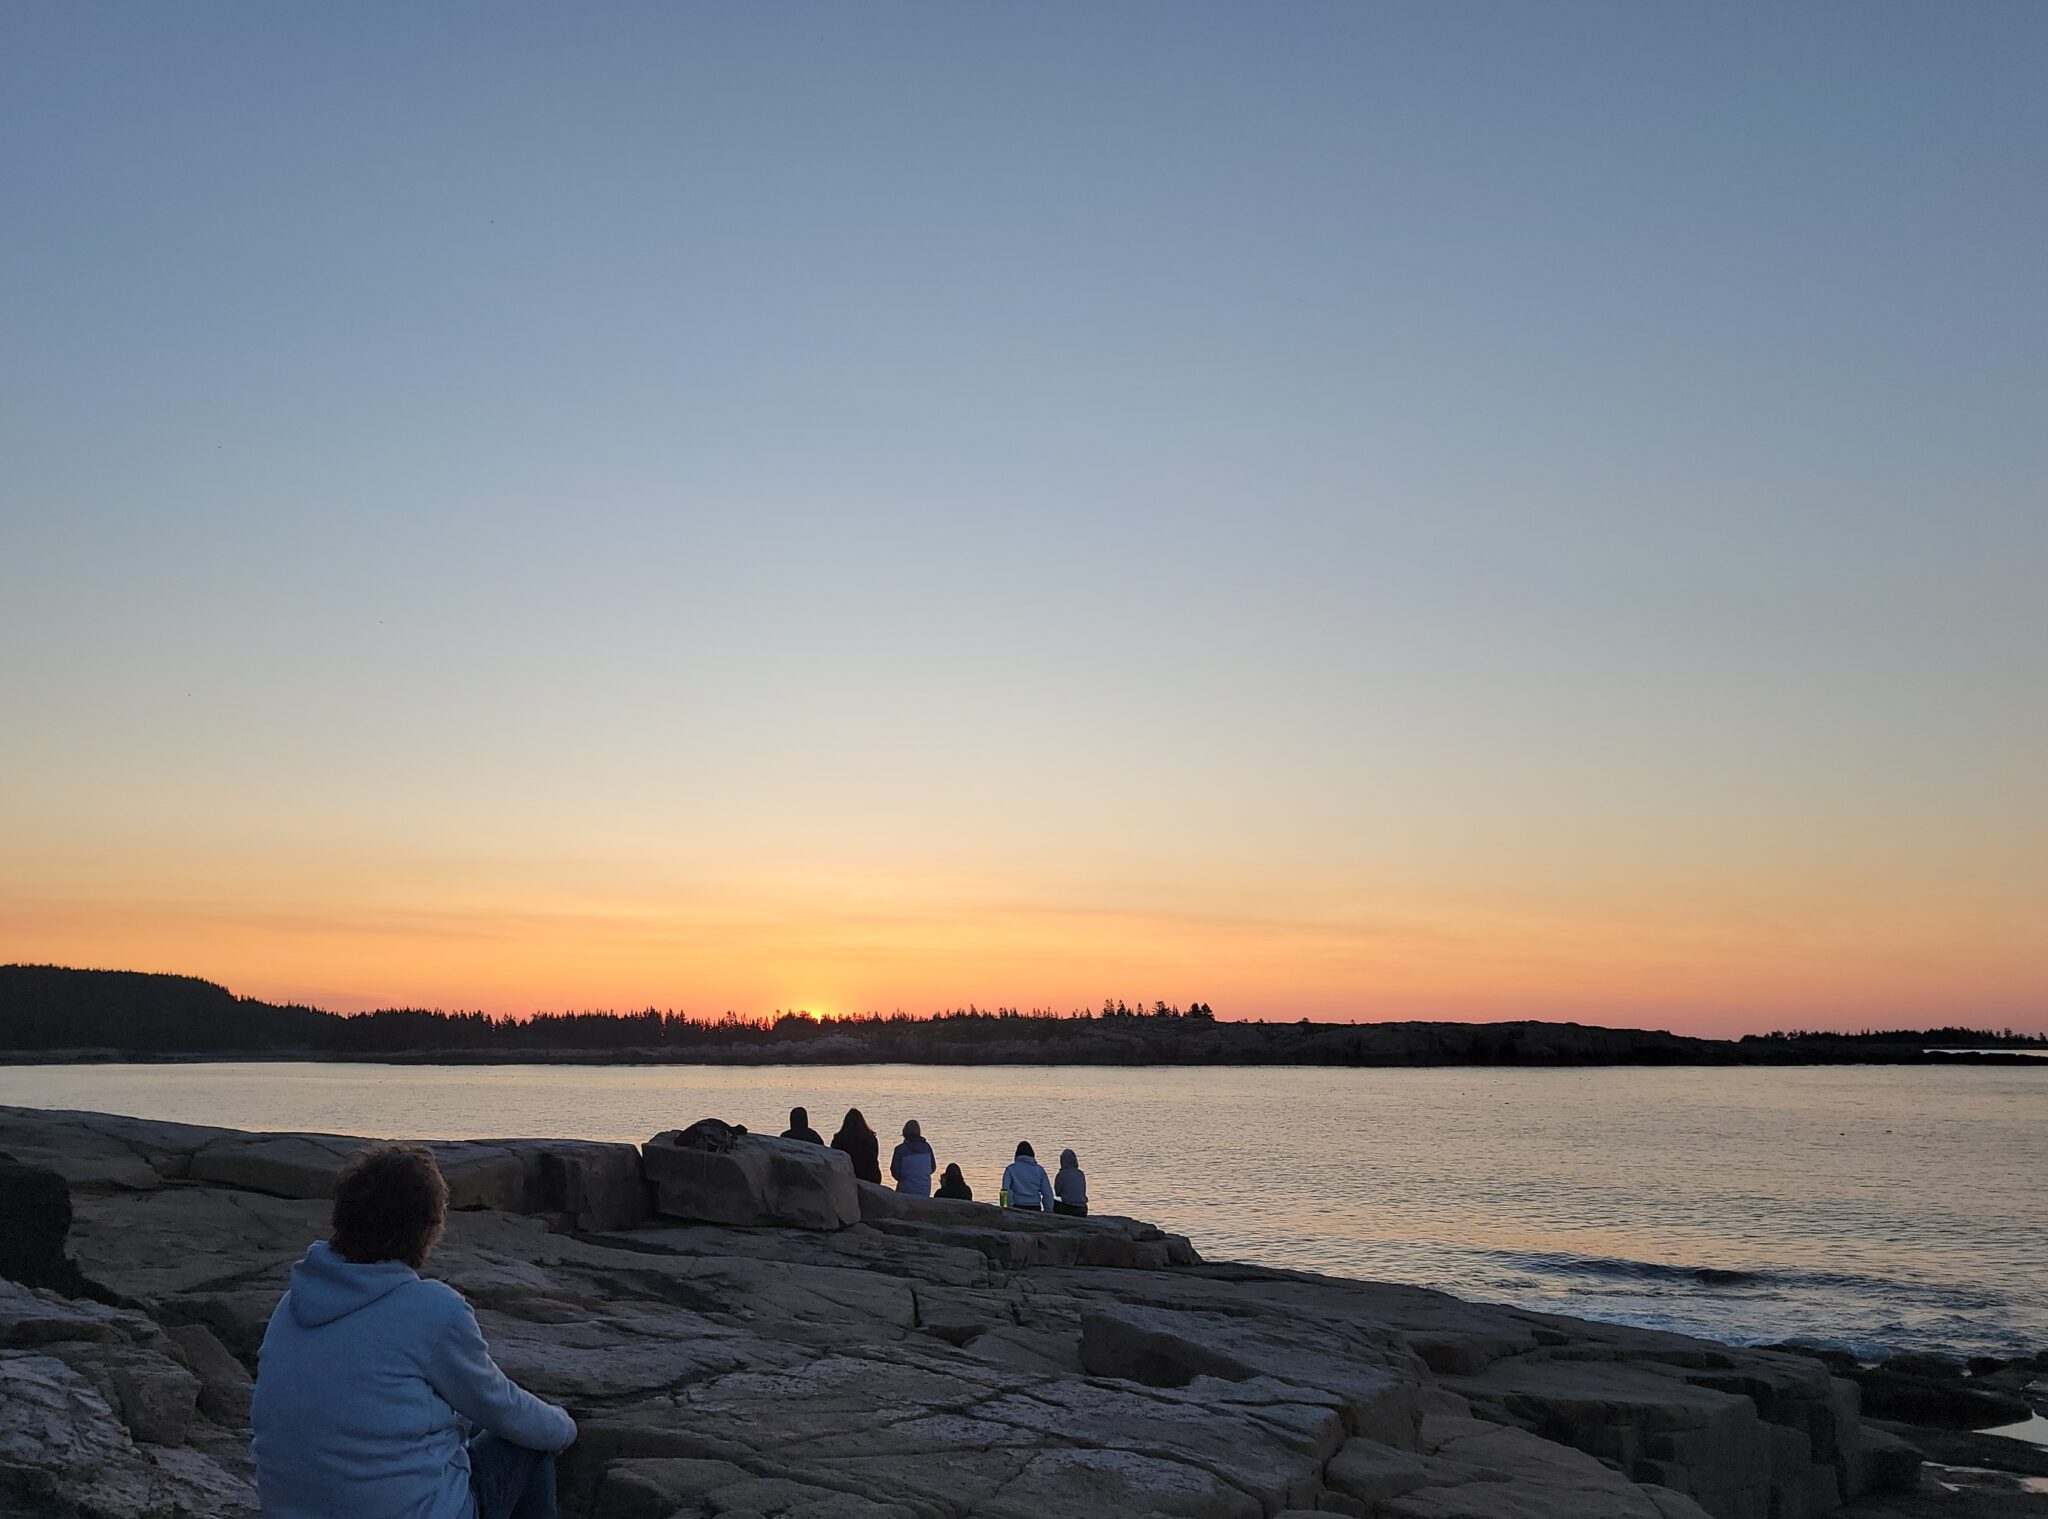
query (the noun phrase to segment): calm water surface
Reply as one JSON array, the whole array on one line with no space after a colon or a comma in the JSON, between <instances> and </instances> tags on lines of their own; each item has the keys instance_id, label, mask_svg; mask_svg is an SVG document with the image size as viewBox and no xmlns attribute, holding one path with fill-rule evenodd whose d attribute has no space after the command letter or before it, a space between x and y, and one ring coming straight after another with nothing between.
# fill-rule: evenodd
<instances>
[{"instance_id":1,"label":"calm water surface","mask_svg":"<svg viewBox=\"0 0 2048 1519\"><path fill-rule=\"evenodd\" d=\"M1189 1234L1206 1255L1430 1285L1469 1296L1757 1343L1794 1337L1869 1353L1904 1347L1988 1354L2048 1347L2048 1071L1979 1069L1341 1070L1312 1068L442 1067L256 1063L0 1068L0 1103L91 1109L252 1129L323 1130L388 1137L581 1137L635 1141L710 1114L776 1133L799 1102L827 1136L852 1104L886 1137L917 1116L943 1161L959 1160L978 1196L990 1198L1017 1139L1029 1138L1048 1163L1065 1146L1079 1151L1097 1210L1133 1213Z\"/></svg>"}]
</instances>

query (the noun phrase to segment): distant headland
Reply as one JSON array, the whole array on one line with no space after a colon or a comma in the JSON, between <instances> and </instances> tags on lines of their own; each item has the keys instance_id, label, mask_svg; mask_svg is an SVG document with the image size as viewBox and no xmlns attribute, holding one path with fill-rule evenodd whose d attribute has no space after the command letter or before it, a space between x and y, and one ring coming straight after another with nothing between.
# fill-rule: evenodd
<instances>
[{"instance_id":1,"label":"distant headland","mask_svg":"<svg viewBox=\"0 0 2048 1519\"><path fill-rule=\"evenodd\" d=\"M233 1059L352 1060L423 1063L1113 1065L1504 1066L2009 1063L2048 1070L2048 1037L1966 1028L1831 1033L1798 1031L1723 1040L1558 1022L1261 1022L1218 1019L1206 1004L1132 1009L1111 1001L1100 1011L1064 1015L972 1008L928 1015L880 1014L822 1020L798 1011L751 1019L732 1014L709 1018L662 1011L541 1013L524 1019L422 1009L391 1009L348 1015L236 996L221 985L186 976L26 965L0 965L0 1062Z\"/></svg>"}]
</instances>

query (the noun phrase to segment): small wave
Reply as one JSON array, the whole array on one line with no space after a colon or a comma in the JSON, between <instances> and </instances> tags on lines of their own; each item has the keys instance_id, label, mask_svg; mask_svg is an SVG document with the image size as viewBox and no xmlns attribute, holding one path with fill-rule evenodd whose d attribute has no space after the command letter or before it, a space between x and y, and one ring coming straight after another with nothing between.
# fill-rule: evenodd
<instances>
[{"instance_id":1,"label":"small wave","mask_svg":"<svg viewBox=\"0 0 2048 1519\"><path fill-rule=\"evenodd\" d=\"M1990 1286L1905 1282L1847 1271L1802 1271L1779 1266L1738 1269L1716 1265L1672 1265L1666 1261L1632 1261L1606 1255L1571 1255L1554 1251L1498 1251L1497 1258L1569 1292L1589 1296L1659 1296L1693 1289L1780 1298L1822 1298L1838 1304L1883 1302L1902 1312L1966 1314L2008 1309L2011 1304Z\"/></svg>"},{"instance_id":2,"label":"small wave","mask_svg":"<svg viewBox=\"0 0 2048 1519\"><path fill-rule=\"evenodd\" d=\"M1743 1286L1772 1280L1781 1274L1766 1271L1676 1264L1607 1257L1579 1256L1564 1253L1514 1252L1507 1257L1525 1269L1551 1275L1588 1276L1617 1280L1682 1282L1708 1286Z\"/></svg>"},{"instance_id":3,"label":"small wave","mask_svg":"<svg viewBox=\"0 0 2048 1519\"><path fill-rule=\"evenodd\" d=\"M1860 1274L1788 1268L1733 1268L1646 1261L1555 1252L1498 1252L1497 1257L1519 1269L1553 1278L1590 1278L1612 1282L1666 1283L1691 1286L1863 1293L1956 1306L1982 1306L1995 1299L1994 1294L1948 1286L1878 1278Z\"/></svg>"}]
</instances>

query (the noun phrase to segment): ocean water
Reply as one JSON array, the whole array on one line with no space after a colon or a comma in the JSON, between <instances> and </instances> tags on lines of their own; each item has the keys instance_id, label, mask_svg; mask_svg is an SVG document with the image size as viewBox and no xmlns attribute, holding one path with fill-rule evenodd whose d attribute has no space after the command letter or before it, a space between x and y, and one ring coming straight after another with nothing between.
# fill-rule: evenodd
<instances>
[{"instance_id":1,"label":"ocean water","mask_svg":"<svg viewBox=\"0 0 2048 1519\"><path fill-rule=\"evenodd\" d=\"M1756 1344L1792 1338L1872 1355L1903 1349L1991 1355L2048 1348L2048 1069L1887 1068L1498 1070L1346 1070L1311 1068L749 1067L452 1067L253 1063L0 1068L0 1103L95 1110L254 1129L311 1129L389 1137L541 1136L636 1140L710 1114L776 1133L799 1102L827 1137L852 1105L889 1141L910 1116L986 1199L1020 1138L1050 1166L1064 1146L1079 1151L1097 1211L1128 1212L1190 1235L1204 1255L1432 1286L1467 1296Z\"/></svg>"}]
</instances>

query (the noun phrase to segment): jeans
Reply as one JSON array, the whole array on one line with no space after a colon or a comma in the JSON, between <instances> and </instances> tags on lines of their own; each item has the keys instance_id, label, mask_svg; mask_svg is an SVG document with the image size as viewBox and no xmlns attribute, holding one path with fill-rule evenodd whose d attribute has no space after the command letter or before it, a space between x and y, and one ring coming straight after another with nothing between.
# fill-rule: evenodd
<instances>
[{"instance_id":1,"label":"jeans","mask_svg":"<svg viewBox=\"0 0 2048 1519\"><path fill-rule=\"evenodd\" d=\"M478 1519L557 1519L555 1455L515 1445L489 1432L479 1432L468 1441L472 1488Z\"/></svg>"}]
</instances>

